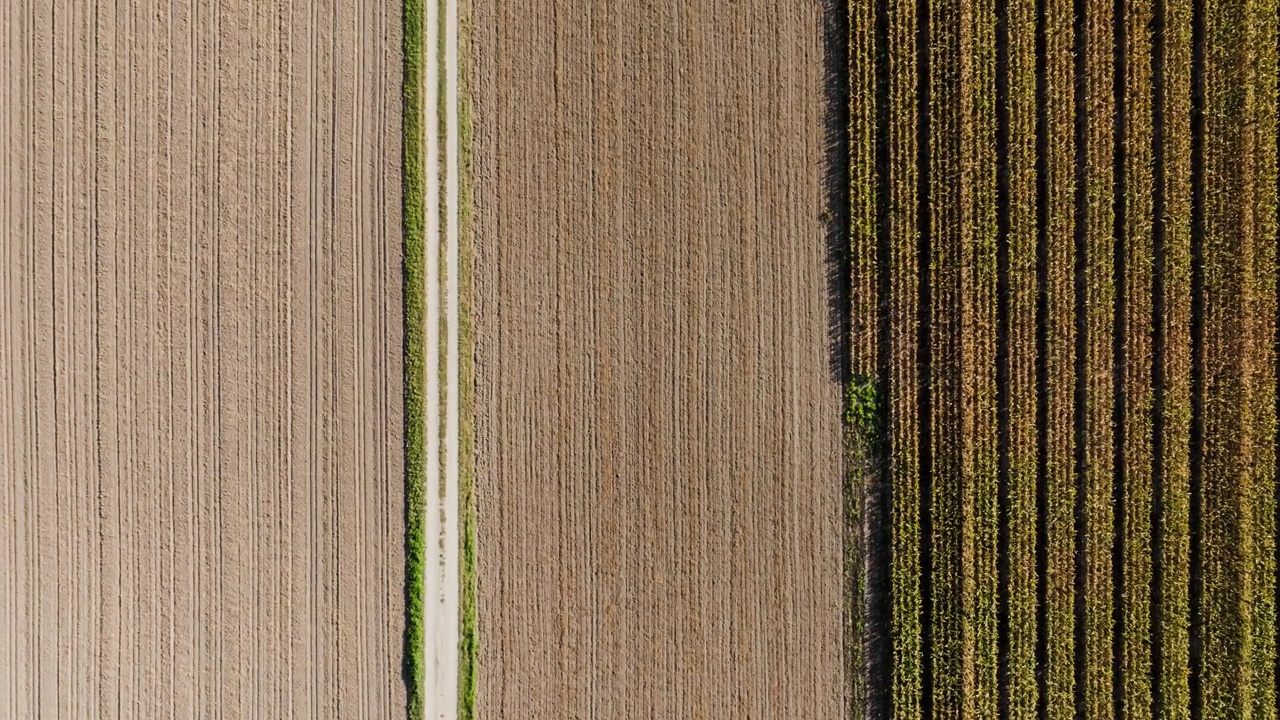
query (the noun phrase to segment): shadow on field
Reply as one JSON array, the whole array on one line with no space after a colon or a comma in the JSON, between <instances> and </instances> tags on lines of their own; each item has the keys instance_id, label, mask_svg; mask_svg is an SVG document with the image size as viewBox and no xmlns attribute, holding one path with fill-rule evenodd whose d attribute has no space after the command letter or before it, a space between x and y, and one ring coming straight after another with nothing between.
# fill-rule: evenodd
<instances>
[{"instance_id":1,"label":"shadow on field","mask_svg":"<svg viewBox=\"0 0 1280 720\"><path fill-rule=\"evenodd\" d=\"M832 380L840 384L842 394L852 380L850 336L851 330L851 246L850 91L850 21L848 0L821 0L823 19L823 177L826 268L828 370ZM888 718L890 706L891 654L889 633L887 508L888 496L885 475L879 467L866 475L874 486L862 486L855 476L858 462L846 447L841 484L846 519L854 516L850 511L861 505L861 527L845 526L845 552L862 551L865 556L854 560L862 577L862 597L854 597L858 584L850 577L844 577L844 608L860 607L863 635L848 640L861 643L860 653L845 651L845 717L850 718ZM850 657L862 660L857 667L848 667ZM862 497L853 497L860 487Z\"/></svg>"},{"instance_id":2,"label":"shadow on field","mask_svg":"<svg viewBox=\"0 0 1280 720\"><path fill-rule=\"evenodd\" d=\"M823 161L825 242L827 259L828 368L833 381L844 384L851 380L850 351L850 275L851 269L850 246L850 151L849 20L847 6L839 0L822 0L824 20L823 98L824 142Z\"/></svg>"}]
</instances>

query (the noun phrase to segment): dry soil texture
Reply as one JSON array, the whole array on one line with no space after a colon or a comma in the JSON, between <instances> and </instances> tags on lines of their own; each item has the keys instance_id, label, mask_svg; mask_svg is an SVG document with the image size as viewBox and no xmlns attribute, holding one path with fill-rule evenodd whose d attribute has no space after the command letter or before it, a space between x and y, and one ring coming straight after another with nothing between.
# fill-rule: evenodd
<instances>
[{"instance_id":1,"label":"dry soil texture","mask_svg":"<svg viewBox=\"0 0 1280 720\"><path fill-rule=\"evenodd\" d=\"M0 15L0 480L0 717L381 717L402 714L403 534L399 192L400 10L391 3L224 0L220 2L13 0Z\"/></svg>"},{"instance_id":2,"label":"dry soil texture","mask_svg":"<svg viewBox=\"0 0 1280 720\"><path fill-rule=\"evenodd\" d=\"M837 717L842 693L840 391L830 363L827 228L824 8L816 1L753 0L741 3L579 0L519 4L477 0L474 15L477 367L477 481L481 651L477 715L486 718Z\"/></svg>"}]
</instances>

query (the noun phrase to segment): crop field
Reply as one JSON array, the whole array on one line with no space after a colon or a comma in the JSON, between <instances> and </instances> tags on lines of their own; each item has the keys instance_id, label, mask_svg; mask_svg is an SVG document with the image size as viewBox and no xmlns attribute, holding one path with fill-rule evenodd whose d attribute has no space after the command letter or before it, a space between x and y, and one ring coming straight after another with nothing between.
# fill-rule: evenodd
<instances>
[{"instance_id":1,"label":"crop field","mask_svg":"<svg viewBox=\"0 0 1280 720\"><path fill-rule=\"evenodd\" d=\"M1195 2L1185 0L884 0L850 4L849 53L850 327L845 426L845 694L847 717L1168 718L1276 718L1277 189L1277 5L1272 2Z\"/></svg>"},{"instance_id":2,"label":"crop field","mask_svg":"<svg viewBox=\"0 0 1280 720\"><path fill-rule=\"evenodd\" d=\"M476 275L476 462L479 636L476 718L837 718L841 691L841 389L831 347L827 234L844 210L848 192L824 185L822 169L835 158L829 134L846 123L827 116L826 76L838 74L845 58L824 53L828 22L848 20L815 2L591 2L509 3L481 0L474 4ZM835 191L843 206L823 213Z\"/></svg>"},{"instance_id":3,"label":"crop field","mask_svg":"<svg viewBox=\"0 0 1280 720\"><path fill-rule=\"evenodd\" d=\"M400 7L363 2L197 2L13 0L0 9L0 718L403 717L406 700L402 671L405 595L400 183Z\"/></svg>"},{"instance_id":4,"label":"crop field","mask_svg":"<svg viewBox=\"0 0 1280 720\"><path fill-rule=\"evenodd\" d=\"M733 718L771 720L1280 720L1277 618L1280 413L1280 0L402 0L6 0L0 13L0 718Z\"/></svg>"}]
</instances>

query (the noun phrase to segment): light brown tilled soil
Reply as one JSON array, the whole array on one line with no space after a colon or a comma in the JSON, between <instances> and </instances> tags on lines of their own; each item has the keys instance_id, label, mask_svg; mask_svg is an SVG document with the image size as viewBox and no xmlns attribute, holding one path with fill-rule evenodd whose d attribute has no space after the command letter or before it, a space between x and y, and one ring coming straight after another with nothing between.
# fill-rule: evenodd
<instances>
[{"instance_id":1,"label":"light brown tilled soil","mask_svg":"<svg viewBox=\"0 0 1280 720\"><path fill-rule=\"evenodd\" d=\"M226 0L220 2L13 0L0 15L0 477L0 717L383 717L402 715L403 531L399 194L400 10L392 4Z\"/></svg>"},{"instance_id":2,"label":"light brown tilled soil","mask_svg":"<svg viewBox=\"0 0 1280 720\"><path fill-rule=\"evenodd\" d=\"M816 0L670 3L591 0L521 3L475 2L474 64L478 394L477 399L480 607L480 718L836 718L841 691L840 399L829 363L825 226L822 10Z\"/></svg>"}]
</instances>

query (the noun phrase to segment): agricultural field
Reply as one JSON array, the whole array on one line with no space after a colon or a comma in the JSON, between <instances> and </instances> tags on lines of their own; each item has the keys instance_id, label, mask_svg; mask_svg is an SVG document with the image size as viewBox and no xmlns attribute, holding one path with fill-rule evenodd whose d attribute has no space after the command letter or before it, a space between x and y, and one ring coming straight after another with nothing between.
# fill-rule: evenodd
<instances>
[{"instance_id":1,"label":"agricultural field","mask_svg":"<svg viewBox=\"0 0 1280 720\"><path fill-rule=\"evenodd\" d=\"M841 394L828 287L833 275L829 239L848 192L826 182L829 163L843 164L829 139L844 131L847 97L828 98L825 79L845 62L825 44L830 22L845 25L844 9L811 1L506 3L479 0L473 4L476 383L476 481L479 632L477 718L837 718L841 695Z\"/></svg>"},{"instance_id":2,"label":"agricultural field","mask_svg":"<svg viewBox=\"0 0 1280 720\"><path fill-rule=\"evenodd\" d=\"M9 0L0 16L0 719L46 717L700 718L1277 720L1277 498L1280 195L1280 4L1275 0L636 0L408 0L394 4L335 0Z\"/></svg>"},{"instance_id":3,"label":"agricultural field","mask_svg":"<svg viewBox=\"0 0 1280 720\"><path fill-rule=\"evenodd\" d=\"M1184 0L887 0L850 6L850 365L846 395L845 679L847 717L1168 718L1276 718L1277 188L1277 5L1269 2L1194 3Z\"/></svg>"},{"instance_id":4,"label":"agricultural field","mask_svg":"<svg viewBox=\"0 0 1280 720\"><path fill-rule=\"evenodd\" d=\"M2 718L404 717L403 646L405 607L400 151L400 7L351 1L331 3L12 0L0 14L0 714Z\"/></svg>"}]
</instances>

